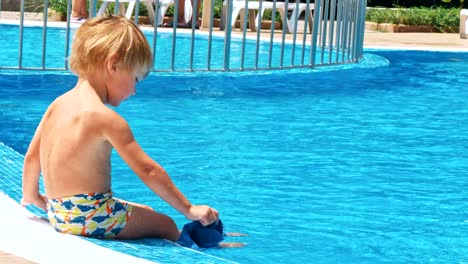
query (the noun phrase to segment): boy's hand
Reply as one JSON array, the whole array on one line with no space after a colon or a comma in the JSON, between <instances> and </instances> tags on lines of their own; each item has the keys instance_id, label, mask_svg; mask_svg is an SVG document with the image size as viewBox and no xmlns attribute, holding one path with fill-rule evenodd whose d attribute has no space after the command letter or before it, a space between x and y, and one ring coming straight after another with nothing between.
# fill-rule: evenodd
<instances>
[{"instance_id":1,"label":"boy's hand","mask_svg":"<svg viewBox=\"0 0 468 264\"><path fill-rule=\"evenodd\" d=\"M218 221L219 217L218 211L208 206L204 205L195 205L190 208L187 218L191 220L198 221L204 226L206 226Z\"/></svg>"},{"instance_id":2,"label":"boy's hand","mask_svg":"<svg viewBox=\"0 0 468 264\"><path fill-rule=\"evenodd\" d=\"M39 195L35 197L29 197L27 198L23 197L20 202L20 204L24 207L31 204L36 206L36 207L40 208L46 212L47 212L47 198L43 195Z\"/></svg>"}]
</instances>

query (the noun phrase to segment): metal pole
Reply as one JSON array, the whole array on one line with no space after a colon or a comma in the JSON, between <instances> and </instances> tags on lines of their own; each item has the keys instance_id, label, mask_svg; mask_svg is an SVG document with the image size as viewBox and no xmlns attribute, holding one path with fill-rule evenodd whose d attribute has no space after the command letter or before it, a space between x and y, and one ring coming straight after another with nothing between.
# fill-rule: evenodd
<instances>
[{"instance_id":1,"label":"metal pole","mask_svg":"<svg viewBox=\"0 0 468 264\"><path fill-rule=\"evenodd\" d=\"M209 15L209 34L208 38L207 65L207 70L210 71L211 67L212 46L213 36L212 38L213 34L214 16L213 18L214 10L214 5L215 1L208 0L204 0L210 4L210 9L209 14L205 13L205 8L206 6L204 2L204 8L202 18L202 25L204 28L203 24L207 18L205 17Z\"/></svg>"},{"instance_id":2,"label":"metal pole","mask_svg":"<svg viewBox=\"0 0 468 264\"><path fill-rule=\"evenodd\" d=\"M311 18L308 17L311 16L310 5L310 0L306 0L306 11L305 15L304 22L302 45L301 57L301 61L300 65L303 66L304 66L306 46L306 44L308 33L308 27L313 26L311 25L313 24L309 25L308 24Z\"/></svg>"},{"instance_id":3,"label":"metal pole","mask_svg":"<svg viewBox=\"0 0 468 264\"><path fill-rule=\"evenodd\" d=\"M245 0L244 7L244 17L243 21L239 21L243 24L239 26L241 27L239 28L243 29L242 35L241 54L241 62L240 69L243 70L245 69L245 48L246 44L247 28L247 21L249 21L249 16L250 16L249 12L245 12L245 10L248 10L249 0ZM237 18L233 18L231 19L235 19Z\"/></svg>"},{"instance_id":4,"label":"metal pole","mask_svg":"<svg viewBox=\"0 0 468 264\"><path fill-rule=\"evenodd\" d=\"M89 9L89 14L90 18L92 18L96 16L96 8L97 6L96 1L98 0L90 0Z\"/></svg>"},{"instance_id":5,"label":"metal pole","mask_svg":"<svg viewBox=\"0 0 468 264\"><path fill-rule=\"evenodd\" d=\"M232 14L233 0L226 0L229 2L227 6L227 11L225 23L225 31L224 52L224 56L223 69L225 70L229 70L230 68L230 54L231 40L232 22L231 24Z\"/></svg>"},{"instance_id":6,"label":"metal pole","mask_svg":"<svg viewBox=\"0 0 468 264\"><path fill-rule=\"evenodd\" d=\"M138 26L139 18L139 12L140 4L140 0L136 0L134 11L134 15L135 17L134 21L136 25L137 24Z\"/></svg>"},{"instance_id":7,"label":"metal pole","mask_svg":"<svg viewBox=\"0 0 468 264\"><path fill-rule=\"evenodd\" d=\"M360 30L359 39L359 57L362 58L364 46L364 33L366 26L366 17L367 1L365 0L361 0L361 22L359 26ZM464 0L467 2L468 4L468 0Z\"/></svg>"},{"instance_id":8,"label":"metal pole","mask_svg":"<svg viewBox=\"0 0 468 264\"><path fill-rule=\"evenodd\" d=\"M195 31L196 25L198 18L198 14L197 10L198 2L197 0L192 0L193 5L191 6L193 7L191 21L192 26L191 41L190 51L189 70L192 71L193 71L193 61L194 57L195 37Z\"/></svg>"},{"instance_id":9,"label":"metal pole","mask_svg":"<svg viewBox=\"0 0 468 264\"><path fill-rule=\"evenodd\" d=\"M47 40L46 42L47 36L47 28L48 10L48 0L45 0L44 2L43 21L44 19L43 23L42 38L43 38L42 45L42 49L41 68L44 69L45 69L46 48L46 46Z\"/></svg>"},{"instance_id":10,"label":"metal pole","mask_svg":"<svg viewBox=\"0 0 468 264\"><path fill-rule=\"evenodd\" d=\"M340 2L337 3L337 24L336 39L335 43L336 53L335 63L338 63L339 61L340 48L342 30L343 18L343 0L336 0Z\"/></svg>"},{"instance_id":11,"label":"metal pole","mask_svg":"<svg viewBox=\"0 0 468 264\"><path fill-rule=\"evenodd\" d=\"M313 69L315 67L315 63L316 57L315 55L317 51L317 42L319 26L319 23L322 16L321 11L322 10L321 5L321 0L317 0L315 1L314 10L314 22L312 34L311 43L311 48L310 65Z\"/></svg>"},{"instance_id":12,"label":"metal pole","mask_svg":"<svg viewBox=\"0 0 468 264\"><path fill-rule=\"evenodd\" d=\"M157 56L156 54L158 29L158 23L160 14L159 13L160 5L158 0L155 4L154 9L155 17L153 27L153 42L152 40L153 46L153 70L155 70L156 64L156 60ZM162 19L161 21L163 21Z\"/></svg>"},{"instance_id":13,"label":"metal pole","mask_svg":"<svg viewBox=\"0 0 468 264\"><path fill-rule=\"evenodd\" d=\"M24 26L24 0L21 0L20 7L20 30L19 43L19 47L18 66L20 70L22 67L23 48L23 44Z\"/></svg>"},{"instance_id":14,"label":"metal pole","mask_svg":"<svg viewBox=\"0 0 468 264\"><path fill-rule=\"evenodd\" d=\"M347 39L349 19L348 14L349 16L349 1L345 1L344 8L343 13L344 11L343 18L343 24L344 22L343 29L343 38L341 46L342 52L341 57L342 55L342 62L345 62L346 48Z\"/></svg>"},{"instance_id":15,"label":"metal pole","mask_svg":"<svg viewBox=\"0 0 468 264\"><path fill-rule=\"evenodd\" d=\"M119 11L120 5L119 0L115 0L114 13L115 14L120 14L120 9Z\"/></svg>"},{"instance_id":16,"label":"metal pole","mask_svg":"<svg viewBox=\"0 0 468 264\"><path fill-rule=\"evenodd\" d=\"M274 34L276 22L276 7L277 1L275 0L273 0L272 16L271 21L272 21L270 29L270 39L268 65L269 68L273 67L272 66L273 48Z\"/></svg>"},{"instance_id":17,"label":"metal pole","mask_svg":"<svg viewBox=\"0 0 468 264\"><path fill-rule=\"evenodd\" d=\"M335 21L336 5L336 1L338 0L332 0L331 4L330 17L331 25L330 25L329 44L328 42L329 50L329 58L328 62L330 65L332 60L334 48L333 42L335 31L334 33L335 25Z\"/></svg>"},{"instance_id":18,"label":"metal pole","mask_svg":"<svg viewBox=\"0 0 468 264\"><path fill-rule=\"evenodd\" d=\"M329 0L324 0L324 8L323 15L322 19L323 19L321 34L321 56L320 63L323 64L324 62L324 56L326 48L327 31L328 29L327 28L329 20L328 16L329 14Z\"/></svg>"},{"instance_id":19,"label":"metal pole","mask_svg":"<svg viewBox=\"0 0 468 264\"><path fill-rule=\"evenodd\" d=\"M254 68L257 69L258 67L259 56L260 40L260 35L262 27L262 10L263 0L260 0L259 3L259 10L257 22L257 27L256 42L255 59ZM248 29L244 28L245 31ZM246 18L245 20L247 20Z\"/></svg>"},{"instance_id":20,"label":"metal pole","mask_svg":"<svg viewBox=\"0 0 468 264\"><path fill-rule=\"evenodd\" d=\"M280 67L282 68L284 65L284 53L286 34L288 29L287 28L288 24L287 26L286 21L283 21L282 39L281 43L280 58ZM285 17L287 16L289 0L286 0L284 3L284 7ZM285 18L284 20L286 20Z\"/></svg>"},{"instance_id":21,"label":"metal pole","mask_svg":"<svg viewBox=\"0 0 468 264\"><path fill-rule=\"evenodd\" d=\"M349 22L350 23L350 27L348 43L348 56L347 60L348 62L353 59L354 55L354 50L352 46L354 42L355 33L356 25L356 5L355 5L357 0L352 0L351 3L350 14L351 18Z\"/></svg>"},{"instance_id":22,"label":"metal pole","mask_svg":"<svg viewBox=\"0 0 468 264\"><path fill-rule=\"evenodd\" d=\"M293 32L289 32L293 34L293 38L291 56L291 66L294 66L295 62L295 50L297 38L297 27L298 19L299 15L298 12L293 12L294 15L295 16L290 18L293 19L294 27ZM299 9L300 0L296 0L295 5L296 5L295 8L296 10L300 10ZM287 19L287 12L285 9L285 16ZM289 21L291 21L290 19Z\"/></svg>"},{"instance_id":23,"label":"metal pole","mask_svg":"<svg viewBox=\"0 0 468 264\"><path fill-rule=\"evenodd\" d=\"M175 59L176 41L178 18L178 8L180 3L179 0L175 0L174 3L173 25L173 27L172 44L171 57L171 70L174 71L175 67Z\"/></svg>"},{"instance_id":24,"label":"metal pole","mask_svg":"<svg viewBox=\"0 0 468 264\"><path fill-rule=\"evenodd\" d=\"M65 47L65 58L67 58L69 57L70 35L70 24L71 6L71 0L68 0L67 3L67 14L66 33L66 37L65 42L66 40ZM68 64L66 60L64 62L64 68L67 69L68 69Z\"/></svg>"}]
</instances>

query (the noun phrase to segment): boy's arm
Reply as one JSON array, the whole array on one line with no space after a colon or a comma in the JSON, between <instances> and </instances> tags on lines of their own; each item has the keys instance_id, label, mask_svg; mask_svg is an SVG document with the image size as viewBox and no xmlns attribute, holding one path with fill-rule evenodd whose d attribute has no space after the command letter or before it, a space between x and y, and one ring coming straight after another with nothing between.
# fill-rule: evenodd
<instances>
[{"instance_id":1,"label":"boy's arm","mask_svg":"<svg viewBox=\"0 0 468 264\"><path fill-rule=\"evenodd\" d=\"M146 154L136 141L130 128L125 120L116 113L112 111L112 118L107 118L107 124L104 130L105 136L124 160L149 188L169 204L188 218L192 220L198 220L204 225L208 225L218 220L218 212L207 206L193 206L174 184L169 176L163 168Z\"/></svg>"},{"instance_id":2,"label":"boy's arm","mask_svg":"<svg viewBox=\"0 0 468 264\"><path fill-rule=\"evenodd\" d=\"M33 204L47 212L46 205L46 198L39 193L39 180L41 171L40 156L40 141L43 121L42 119L31 141L27 151L25 155L23 169L22 184L23 196L21 200L21 205L25 206L29 204Z\"/></svg>"}]
</instances>

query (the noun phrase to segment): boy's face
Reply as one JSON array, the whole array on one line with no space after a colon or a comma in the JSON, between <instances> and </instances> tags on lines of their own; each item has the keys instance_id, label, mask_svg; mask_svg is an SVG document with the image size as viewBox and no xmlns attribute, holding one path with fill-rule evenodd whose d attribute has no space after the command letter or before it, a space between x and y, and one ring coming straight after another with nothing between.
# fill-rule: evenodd
<instances>
[{"instance_id":1,"label":"boy's face","mask_svg":"<svg viewBox=\"0 0 468 264\"><path fill-rule=\"evenodd\" d=\"M111 80L108 86L109 90L108 91L109 94L108 99L108 103L113 106L119 106L121 102L127 100L128 98L136 93L136 84L139 80L140 76L133 71L129 71L122 68L123 67L116 66L115 70L111 76Z\"/></svg>"}]
</instances>

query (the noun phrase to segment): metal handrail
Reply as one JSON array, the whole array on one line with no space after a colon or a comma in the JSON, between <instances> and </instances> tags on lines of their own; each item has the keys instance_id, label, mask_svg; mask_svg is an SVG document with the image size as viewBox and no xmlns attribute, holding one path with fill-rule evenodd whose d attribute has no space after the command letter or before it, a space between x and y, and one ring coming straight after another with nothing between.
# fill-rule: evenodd
<instances>
[{"instance_id":1,"label":"metal handrail","mask_svg":"<svg viewBox=\"0 0 468 264\"><path fill-rule=\"evenodd\" d=\"M260 0L256 3L252 0L224 0L226 13L222 19L222 31L214 27L214 1L209 0L206 6L210 15L208 24L203 24L201 30L197 30L194 21L191 29L180 29L175 26L170 30L159 28L156 24L160 19L160 0L153 0L155 17L151 30L145 30L152 46L155 65L153 71L203 72L208 71L244 71L310 68L355 62L362 58L366 7L367 0L285 0L281 2L274 0ZM51 41L48 32L52 30L48 25L49 0L45 0L43 9L41 54L28 56L41 56L40 65L34 66L24 65L28 58L24 50L24 43L29 40L24 36L24 30L30 25L25 18L25 0L20 0L20 17L18 22L19 30L18 61L16 65L1 65L5 62L0 61L0 69L41 70L68 70L67 59L72 41L74 26L70 23L71 7L71 0L67 0L67 18L62 30L66 31L62 40L65 51L61 62L63 66L53 67L48 66L50 49L47 49L47 41ZM249 12L245 11L244 20L240 21L241 29L236 29L231 22L234 14L239 14L241 10L254 10L271 10L272 14L284 12L287 21L283 21L283 29L276 29L273 22L269 28L262 29L263 18L259 16L254 20L249 18ZM89 0L90 16L96 16L96 9L102 3L97 0ZM113 12L120 13L119 4L133 0L115 0ZM248 21L255 21L257 33L247 29ZM174 0L174 18L178 15L179 0ZM136 0L134 12L138 15L140 3L147 0ZM0 9L0 27L5 20ZM133 15L134 22L138 24L139 16ZM181 39L185 41L188 39L187 45L180 44ZM293 29L291 33L287 33L289 25ZM293 11L304 10L303 15ZM202 49L199 45L206 45L207 49ZM287 13L292 13L295 17L289 17ZM195 10L198 1L194 0ZM181 49L185 50L184 54L179 53ZM163 41L162 37L172 39ZM0 0L0 8L4 7Z\"/></svg>"}]
</instances>

